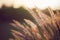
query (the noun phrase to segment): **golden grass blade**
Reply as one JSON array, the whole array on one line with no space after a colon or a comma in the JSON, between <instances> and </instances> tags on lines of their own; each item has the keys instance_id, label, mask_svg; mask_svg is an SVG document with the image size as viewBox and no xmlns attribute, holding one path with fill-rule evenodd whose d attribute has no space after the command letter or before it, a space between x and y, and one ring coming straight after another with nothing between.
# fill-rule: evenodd
<instances>
[{"instance_id":1,"label":"golden grass blade","mask_svg":"<svg viewBox=\"0 0 60 40\"><path fill-rule=\"evenodd\" d=\"M20 40L20 38L16 35L14 34L16 33L12 33L15 38L14 40Z\"/></svg>"},{"instance_id":2,"label":"golden grass blade","mask_svg":"<svg viewBox=\"0 0 60 40\"><path fill-rule=\"evenodd\" d=\"M38 13L35 13L32 9L26 8L34 18L37 23L41 26L43 26L41 19L42 18L38 18L40 17L36 14Z\"/></svg>"},{"instance_id":3,"label":"golden grass blade","mask_svg":"<svg viewBox=\"0 0 60 40\"><path fill-rule=\"evenodd\" d=\"M30 25L32 27L30 28L37 32L38 29L36 25L32 22L30 20L24 19L26 23Z\"/></svg>"},{"instance_id":4,"label":"golden grass blade","mask_svg":"<svg viewBox=\"0 0 60 40\"><path fill-rule=\"evenodd\" d=\"M24 26L17 21L15 20L12 21L19 27L23 28L24 30Z\"/></svg>"},{"instance_id":5,"label":"golden grass blade","mask_svg":"<svg viewBox=\"0 0 60 40\"><path fill-rule=\"evenodd\" d=\"M36 6L36 11L38 15L42 20L43 18L43 21L49 22L50 21L50 17L44 13L38 8Z\"/></svg>"},{"instance_id":6,"label":"golden grass blade","mask_svg":"<svg viewBox=\"0 0 60 40\"><path fill-rule=\"evenodd\" d=\"M52 9L48 7L48 11L50 12L51 17L51 21L54 26L56 30L58 30L55 22L56 22L56 17Z\"/></svg>"},{"instance_id":7,"label":"golden grass blade","mask_svg":"<svg viewBox=\"0 0 60 40\"><path fill-rule=\"evenodd\" d=\"M17 31L13 30L10 30L14 33L20 35L24 37L25 37L23 34Z\"/></svg>"}]
</instances>

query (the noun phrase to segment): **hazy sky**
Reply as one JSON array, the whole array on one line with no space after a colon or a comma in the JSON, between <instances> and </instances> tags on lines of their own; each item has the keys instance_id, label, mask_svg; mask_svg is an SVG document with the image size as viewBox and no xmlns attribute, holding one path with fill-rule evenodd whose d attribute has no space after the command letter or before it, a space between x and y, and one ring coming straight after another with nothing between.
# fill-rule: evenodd
<instances>
[{"instance_id":1,"label":"hazy sky","mask_svg":"<svg viewBox=\"0 0 60 40\"><path fill-rule=\"evenodd\" d=\"M9 6L13 6L15 8L19 8L17 7L23 6L31 8L35 7L35 6L41 9L44 9L48 7L48 6L54 9L60 9L60 0L0 0L0 6L1 8L3 4L9 7Z\"/></svg>"}]
</instances>

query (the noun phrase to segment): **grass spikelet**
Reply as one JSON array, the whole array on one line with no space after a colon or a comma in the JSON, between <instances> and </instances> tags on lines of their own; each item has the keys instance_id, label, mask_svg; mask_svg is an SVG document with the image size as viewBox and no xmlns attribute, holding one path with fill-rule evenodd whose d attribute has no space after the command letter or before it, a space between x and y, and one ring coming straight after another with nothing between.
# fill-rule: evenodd
<instances>
[{"instance_id":1,"label":"grass spikelet","mask_svg":"<svg viewBox=\"0 0 60 40\"><path fill-rule=\"evenodd\" d=\"M21 31L11 30L13 35L14 35L15 39L18 40L54 40L54 38L60 40L58 39L59 35L58 37L59 34L59 29L60 31L59 27L60 27L59 23L60 25L59 21L60 17L56 16L60 13L57 12L57 14L54 14L53 10L50 8L48 8L48 10L51 16L46 15L46 14L39 9L38 8L34 8L37 10L33 11L32 9L26 8L26 9L32 16L35 21L35 22L32 21L28 19L22 19L25 21L22 25L19 21L15 20L12 21L14 22L9 24L16 27ZM36 12L35 13L35 11L36 11ZM57 18L58 18L58 19L57 20Z\"/></svg>"}]
</instances>

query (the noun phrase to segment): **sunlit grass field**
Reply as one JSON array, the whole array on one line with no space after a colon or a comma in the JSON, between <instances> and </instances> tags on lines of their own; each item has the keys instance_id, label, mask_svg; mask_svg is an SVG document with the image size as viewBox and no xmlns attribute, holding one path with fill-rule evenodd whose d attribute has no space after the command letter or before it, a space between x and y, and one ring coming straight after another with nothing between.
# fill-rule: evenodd
<instances>
[{"instance_id":1,"label":"sunlit grass field","mask_svg":"<svg viewBox=\"0 0 60 40\"><path fill-rule=\"evenodd\" d=\"M60 0L0 0L0 40L60 40Z\"/></svg>"},{"instance_id":2,"label":"sunlit grass field","mask_svg":"<svg viewBox=\"0 0 60 40\"><path fill-rule=\"evenodd\" d=\"M11 25L15 27L17 29L19 30L15 30L13 29L12 28L11 33L14 37L15 38L9 38L9 40L60 40L60 35L59 37L60 33L59 35L60 31L60 13L57 9L55 12L50 8L48 6L47 11L48 12L45 12L36 7L37 8L32 9L28 8L25 8L29 13L33 19L33 20L28 19L24 18L23 20L25 21L22 23L21 23L17 20L13 19L12 21L14 22L8 24ZM24 16L24 15L23 14L23 16ZM22 17L22 16L21 15L21 17Z\"/></svg>"}]
</instances>

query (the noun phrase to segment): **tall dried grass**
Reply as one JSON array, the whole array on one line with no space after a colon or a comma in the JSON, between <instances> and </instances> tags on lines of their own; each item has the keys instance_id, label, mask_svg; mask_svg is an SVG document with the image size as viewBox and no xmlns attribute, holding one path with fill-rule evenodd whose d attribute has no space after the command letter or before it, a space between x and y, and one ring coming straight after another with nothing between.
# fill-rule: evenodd
<instances>
[{"instance_id":1,"label":"tall dried grass","mask_svg":"<svg viewBox=\"0 0 60 40\"><path fill-rule=\"evenodd\" d=\"M60 14L57 10L56 13L56 15L51 8L48 8L48 10L51 16L49 16L47 15L38 8L35 8L35 11L31 9L27 8L26 7L27 12L28 10L29 12L33 17L35 21L35 24L33 21L26 19L24 19L25 23L21 24L21 23L15 20L12 21L14 22L9 24L17 28L18 30L19 28L19 31L13 30L11 30L13 35L15 38L14 40L60 40L59 37L60 23Z\"/></svg>"}]
</instances>

